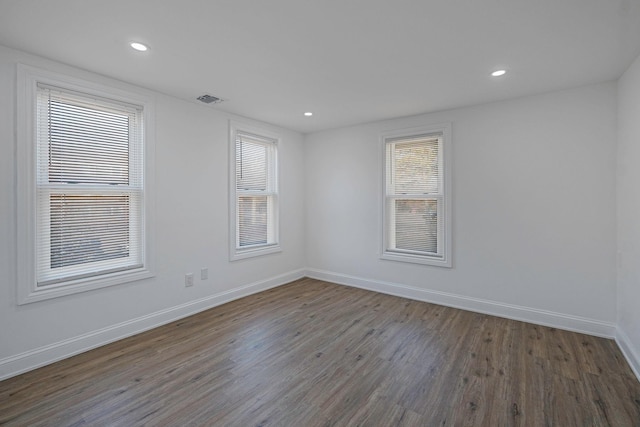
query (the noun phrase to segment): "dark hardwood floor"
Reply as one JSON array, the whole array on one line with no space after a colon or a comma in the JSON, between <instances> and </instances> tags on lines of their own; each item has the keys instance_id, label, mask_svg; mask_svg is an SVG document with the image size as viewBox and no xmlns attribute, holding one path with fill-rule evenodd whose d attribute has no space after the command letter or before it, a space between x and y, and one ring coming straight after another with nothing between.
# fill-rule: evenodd
<instances>
[{"instance_id":1,"label":"dark hardwood floor","mask_svg":"<svg viewBox=\"0 0 640 427\"><path fill-rule=\"evenodd\" d=\"M304 278L287 285L238 300L5 381L0 382L0 424L26 426L127 426L150 425L173 426L198 425L231 426L559 426L640 426L640 386L614 341L385 295Z\"/></svg>"}]
</instances>

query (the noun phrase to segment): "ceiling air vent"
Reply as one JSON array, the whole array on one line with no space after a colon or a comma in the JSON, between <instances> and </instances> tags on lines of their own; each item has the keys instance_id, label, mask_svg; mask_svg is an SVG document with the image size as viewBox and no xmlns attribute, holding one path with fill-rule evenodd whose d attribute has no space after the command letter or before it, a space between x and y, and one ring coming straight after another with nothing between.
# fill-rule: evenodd
<instances>
[{"instance_id":1,"label":"ceiling air vent","mask_svg":"<svg viewBox=\"0 0 640 427\"><path fill-rule=\"evenodd\" d=\"M222 99L211 95L205 94L203 95L198 97L197 100L207 104L218 103L222 102L224 100Z\"/></svg>"}]
</instances>

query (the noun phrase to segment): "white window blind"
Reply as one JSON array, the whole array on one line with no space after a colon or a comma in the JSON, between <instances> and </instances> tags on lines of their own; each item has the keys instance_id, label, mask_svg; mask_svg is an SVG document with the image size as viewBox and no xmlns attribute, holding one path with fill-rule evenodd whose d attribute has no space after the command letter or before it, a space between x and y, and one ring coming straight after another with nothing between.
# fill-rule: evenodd
<instances>
[{"instance_id":1,"label":"white window blind","mask_svg":"<svg viewBox=\"0 0 640 427\"><path fill-rule=\"evenodd\" d=\"M276 165L276 142L271 139L247 133L237 132L235 140L235 183L236 205L236 249L253 248L277 243L276 232L276 214L277 192Z\"/></svg>"},{"instance_id":2,"label":"white window blind","mask_svg":"<svg viewBox=\"0 0 640 427\"><path fill-rule=\"evenodd\" d=\"M442 134L428 134L386 139L385 156L386 161L385 184L386 251L394 253L442 258L444 247L443 243L444 227L443 214L444 194L443 189Z\"/></svg>"},{"instance_id":3,"label":"white window blind","mask_svg":"<svg viewBox=\"0 0 640 427\"><path fill-rule=\"evenodd\" d=\"M143 231L143 144L142 107L107 100L39 84L37 90L36 138L37 142L36 247L37 287L48 287L78 279L142 267L144 258Z\"/></svg>"}]
</instances>

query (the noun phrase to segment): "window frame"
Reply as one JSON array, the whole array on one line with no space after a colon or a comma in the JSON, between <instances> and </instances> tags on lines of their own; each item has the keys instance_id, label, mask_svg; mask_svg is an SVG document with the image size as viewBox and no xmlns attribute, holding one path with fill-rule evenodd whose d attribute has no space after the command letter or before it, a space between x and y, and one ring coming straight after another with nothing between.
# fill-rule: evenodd
<instances>
[{"instance_id":1,"label":"window frame","mask_svg":"<svg viewBox=\"0 0 640 427\"><path fill-rule=\"evenodd\" d=\"M281 138L279 134L264 128L233 120L229 120L229 245L229 253L230 261L234 261L281 252L280 240L279 205L279 153ZM273 181L268 191L262 192L254 190L238 191L236 179L236 140L239 133L265 140L265 143L272 144L271 162L268 166L267 174L272 176ZM273 235L273 242L253 245L241 248L239 242L238 200L241 194L251 196L264 195L272 198L272 202L269 208L271 214L271 222L268 226L268 234Z\"/></svg>"},{"instance_id":2,"label":"window frame","mask_svg":"<svg viewBox=\"0 0 640 427\"><path fill-rule=\"evenodd\" d=\"M17 68L17 205L17 301L19 305L45 300L139 280L154 276L154 263L155 259L153 240L154 219L153 214L154 194L153 190L154 174L154 111L152 99L144 94L121 89L116 87L18 63ZM37 201L38 184L37 179L38 158L37 153L37 101L38 85L50 86L88 98L94 97L128 105L136 105L142 108L142 171L143 175L141 220L142 244L142 266L124 270L101 273L92 276L57 280L55 284L38 287L37 276L37 232L38 228Z\"/></svg>"},{"instance_id":3,"label":"window frame","mask_svg":"<svg viewBox=\"0 0 640 427\"><path fill-rule=\"evenodd\" d=\"M380 227L381 234L380 241L380 259L387 260L452 268L452 199L451 195L452 181L451 123L444 123L432 125L384 131L380 133L381 170ZM397 197L397 195L388 193L387 185L388 181L387 174L388 146L393 143L427 135L441 135L442 141L439 147L439 163L443 170L441 174L442 184L442 190L437 195ZM390 249L391 222L393 217L388 211L387 205L389 200L399 198L428 200L437 199L442 200L438 204L438 217L441 222L437 240L439 250L435 254L423 252L406 250L402 251Z\"/></svg>"}]
</instances>

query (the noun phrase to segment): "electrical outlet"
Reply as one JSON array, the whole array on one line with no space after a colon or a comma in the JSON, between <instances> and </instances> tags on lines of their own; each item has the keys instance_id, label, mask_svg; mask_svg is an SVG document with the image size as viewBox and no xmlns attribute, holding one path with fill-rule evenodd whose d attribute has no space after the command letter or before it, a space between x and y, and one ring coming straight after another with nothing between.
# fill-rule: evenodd
<instances>
[{"instance_id":1,"label":"electrical outlet","mask_svg":"<svg viewBox=\"0 0 640 427\"><path fill-rule=\"evenodd\" d=\"M208 279L208 268L202 268L200 272L201 274L201 280L205 280Z\"/></svg>"},{"instance_id":2,"label":"electrical outlet","mask_svg":"<svg viewBox=\"0 0 640 427\"><path fill-rule=\"evenodd\" d=\"M185 276L185 287L189 287L194 285L194 280L193 273L187 273Z\"/></svg>"}]
</instances>

